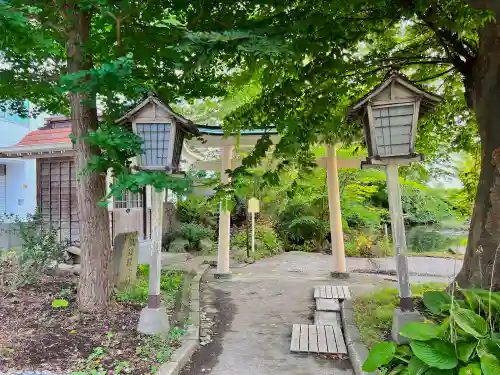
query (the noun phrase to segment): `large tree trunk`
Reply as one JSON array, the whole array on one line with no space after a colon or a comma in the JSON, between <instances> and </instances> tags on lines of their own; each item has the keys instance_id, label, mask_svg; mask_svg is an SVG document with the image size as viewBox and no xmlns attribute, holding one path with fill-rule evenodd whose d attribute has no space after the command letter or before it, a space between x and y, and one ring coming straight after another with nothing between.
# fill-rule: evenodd
<instances>
[{"instance_id":1,"label":"large tree trunk","mask_svg":"<svg viewBox=\"0 0 500 375\"><path fill-rule=\"evenodd\" d=\"M110 239L108 208L98 205L106 193L106 175L102 173L83 173L78 175L77 193L78 197L81 248L82 250L80 279L78 289L78 303L81 311L97 311L106 309L110 294L110 285L112 273L110 265L112 252ZM89 130L96 130L98 123L95 95L87 92L70 92L71 115L72 121L72 133L78 139L74 147L76 169L80 172L87 167L88 162L94 154L98 154L100 150L94 149L85 141L80 138L87 134ZM68 32L67 48L68 72L72 73L92 69L92 55L88 48L91 26L91 10L83 11L75 7L67 10Z\"/></svg>"},{"instance_id":2,"label":"large tree trunk","mask_svg":"<svg viewBox=\"0 0 500 375\"><path fill-rule=\"evenodd\" d=\"M479 126L482 150L480 179L470 227L467 249L463 266L456 279L460 287L478 287L489 288L492 283L493 290L500 290L500 23L490 23L480 31L480 45L477 57L471 75L466 78L466 86L469 102L474 108ZM500 11L497 11L497 20L500 22Z\"/></svg>"}]
</instances>

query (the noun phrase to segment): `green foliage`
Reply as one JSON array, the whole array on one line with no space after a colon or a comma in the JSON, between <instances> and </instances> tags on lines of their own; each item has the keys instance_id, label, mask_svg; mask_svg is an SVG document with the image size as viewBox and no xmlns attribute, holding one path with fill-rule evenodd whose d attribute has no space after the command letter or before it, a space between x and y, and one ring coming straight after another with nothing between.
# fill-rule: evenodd
<instances>
[{"instance_id":1,"label":"green foliage","mask_svg":"<svg viewBox=\"0 0 500 375\"><path fill-rule=\"evenodd\" d=\"M193 223L209 227L216 228L218 217L218 203L212 199L206 199L205 197L192 194L188 196L188 198L177 203L177 215L180 221L184 223Z\"/></svg>"},{"instance_id":2,"label":"green foliage","mask_svg":"<svg viewBox=\"0 0 500 375\"><path fill-rule=\"evenodd\" d=\"M179 236L184 239L188 241L189 245L189 249L196 250L200 248L200 241L207 238L212 238L214 235L214 231L201 225L193 223L182 223L179 230Z\"/></svg>"},{"instance_id":3,"label":"green foliage","mask_svg":"<svg viewBox=\"0 0 500 375\"><path fill-rule=\"evenodd\" d=\"M115 290L114 296L117 301L135 304L140 306L144 306L147 304L149 292L149 285L148 278L149 272L144 270L140 270L138 278L134 283L121 286ZM164 302L168 304L172 303L175 299L175 295L183 283L182 272L174 271L168 271L166 272L162 272L160 279L160 285L161 297Z\"/></svg>"},{"instance_id":4,"label":"green foliage","mask_svg":"<svg viewBox=\"0 0 500 375\"><path fill-rule=\"evenodd\" d=\"M283 252L283 244L273 229L262 225L257 225L255 233L255 254L250 254L253 258L257 260L263 257L269 257ZM246 257L247 241L247 232L243 230L236 233L231 239L231 249L233 258L236 258L243 261ZM248 243L249 247L250 243Z\"/></svg>"},{"instance_id":5,"label":"green foliage","mask_svg":"<svg viewBox=\"0 0 500 375\"><path fill-rule=\"evenodd\" d=\"M442 234L437 230L427 227L418 226L410 229L407 235L407 245L409 249L414 252L421 253L428 251L433 251L446 250L457 244L457 239L453 237L447 236Z\"/></svg>"},{"instance_id":6,"label":"green foliage","mask_svg":"<svg viewBox=\"0 0 500 375\"><path fill-rule=\"evenodd\" d=\"M56 299L52 300L51 306L54 308L67 308L69 305L68 301L64 299Z\"/></svg>"},{"instance_id":7,"label":"green foliage","mask_svg":"<svg viewBox=\"0 0 500 375\"><path fill-rule=\"evenodd\" d=\"M21 246L15 250L15 263L11 263L14 259L10 257L10 266L13 266L14 274L9 282L13 286L23 284L36 282L39 276L43 273L47 271L62 259L64 248L68 245L59 240L58 232L56 228L49 228L43 221L39 213L22 218L14 215L7 216L13 224L11 231L21 239Z\"/></svg>"},{"instance_id":8,"label":"green foliage","mask_svg":"<svg viewBox=\"0 0 500 375\"><path fill-rule=\"evenodd\" d=\"M424 292L423 301L432 314L430 318L437 321L422 323L411 323L402 328L401 334L411 340L409 347L411 351L400 356L394 355L394 350L380 346L374 347L375 352L370 354L365 366L373 370L379 369L384 373L388 373L394 369L407 367L409 373L419 373L443 370L449 370L449 374L481 374L481 370L484 375L496 374L500 367L500 324L498 320L499 310L490 308L492 301L500 300L500 294L486 290L464 290L463 294L468 296L465 301L456 300L445 292L432 291Z\"/></svg>"}]
</instances>

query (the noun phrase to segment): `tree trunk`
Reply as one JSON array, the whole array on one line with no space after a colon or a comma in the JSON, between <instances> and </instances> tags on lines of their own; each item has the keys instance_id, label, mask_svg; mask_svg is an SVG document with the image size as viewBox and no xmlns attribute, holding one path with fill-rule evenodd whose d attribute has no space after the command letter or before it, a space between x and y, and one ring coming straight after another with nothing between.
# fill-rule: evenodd
<instances>
[{"instance_id":1,"label":"tree trunk","mask_svg":"<svg viewBox=\"0 0 500 375\"><path fill-rule=\"evenodd\" d=\"M494 290L500 290L500 102L500 24L494 22L485 26L480 32L480 44L478 53L471 75L466 78L465 84L469 102L474 108L479 126L482 150L481 159L481 170L477 194L470 227L468 242L463 267L455 279L461 287L479 287L488 288L492 286ZM497 12L497 20L500 20L500 12Z\"/></svg>"},{"instance_id":2,"label":"tree trunk","mask_svg":"<svg viewBox=\"0 0 500 375\"><path fill-rule=\"evenodd\" d=\"M79 213L81 253L81 270L77 296L79 309L83 311L95 311L104 310L107 306L110 294L111 268L111 258L112 252L110 240L108 208L98 205L106 193L106 175L102 173L80 173L78 177L77 192ZM96 130L98 123L95 94L84 92L70 92L71 117L72 121L72 133L77 139L74 149L74 160L78 172L84 170L92 156L100 152L81 139L90 130ZM92 68L92 55L88 45L91 29L92 10L83 11L76 6L66 10L67 29L68 39L66 44L68 68L69 73L76 73L82 70L88 70ZM91 79L86 77L81 80Z\"/></svg>"}]
</instances>

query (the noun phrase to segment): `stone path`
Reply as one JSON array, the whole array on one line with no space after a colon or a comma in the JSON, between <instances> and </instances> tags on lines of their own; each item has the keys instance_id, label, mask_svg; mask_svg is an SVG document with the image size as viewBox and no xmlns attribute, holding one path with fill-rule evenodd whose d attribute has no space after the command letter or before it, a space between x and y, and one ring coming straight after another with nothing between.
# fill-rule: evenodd
<instances>
[{"instance_id":1,"label":"stone path","mask_svg":"<svg viewBox=\"0 0 500 375\"><path fill-rule=\"evenodd\" d=\"M309 355L299 355L290 353L290 344L292 323L308 324L313 322L313 299L312 292L315 285L331 284L329 256L319 254L297 253L286 253L273 258L261 260L252 265L234 270L232 281L214 281L213 270L207 274L202 289L203 304L207 316L215 319L215 326L211 335L212 342L203 347L194 355L192 362L183 370L182 375L199 375L203 374L224 375L352 375L352 370L349 361ZM350 290L354 296L380 286L395 285L384 276L356 274L348 280L334 281L338 285L349 285Z\"/></svg>"}]
</instances>

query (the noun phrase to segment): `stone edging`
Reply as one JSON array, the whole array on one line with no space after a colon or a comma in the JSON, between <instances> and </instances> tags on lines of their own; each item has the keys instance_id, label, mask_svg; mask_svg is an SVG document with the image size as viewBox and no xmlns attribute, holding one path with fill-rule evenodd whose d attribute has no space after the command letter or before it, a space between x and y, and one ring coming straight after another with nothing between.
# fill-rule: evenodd
<instances>
[{"instance_id":1,"label":"stone edging","mask_svg":"<svg viewBox=\"0 0 500 375\"><path fill-rule=\"evenodd\" d=\"M359 329L356 324L354 318L352 300L345 300L340 303L341 313L341 317L345 341L347 346L349 356L355 375L375 375L379 372L366 373L361 369L368 356L368 348L362 343Z\"/></svg>"},{"instance_id":2,"label":"stone edging","mask_svg":"<svg viewBox=\"0 0 500 375\"><path fill-rule=\"evenodd\" d=\"M200 282L202 277L209 267L209 265L203 264L196 270L197 274L193 277L190 292L190 309L189 316L190 324L187 330L187 333L181 346L175 350L169 362L162 365L157 373L159 375L178 375L181 370L190 359L194 352L199 348L200 328Z\"/></svg>"}]
</instances>

